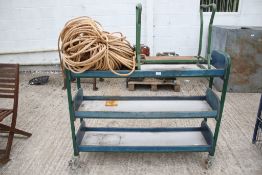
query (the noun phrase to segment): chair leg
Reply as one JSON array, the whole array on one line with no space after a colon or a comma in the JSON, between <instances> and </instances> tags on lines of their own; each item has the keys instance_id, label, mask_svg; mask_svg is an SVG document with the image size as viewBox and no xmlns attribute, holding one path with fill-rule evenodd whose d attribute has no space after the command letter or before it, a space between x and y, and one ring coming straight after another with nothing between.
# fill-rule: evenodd
<instances>
[{"instance_id":1,"label":"chair leg","mask_svg":"<svg viewBox=\"0 0 262 175\"><path fill-rule=\"evenodd\" d=\"M9 155L7 158L7 155L2 156L4 157L0 157L0 165L2 164L6 164L9 160L10 162Z\"/></svg>"},{"instance_id":2,"label":"chair leg","mask_svg":"<svg viewBox=\"0 0 262 175\"><path fill-rule=\"evenodd\" d=\"M8 140L6 145L6 149L4 150L0 150L0 154L2 154L0 158L0 164L4 164L8 162L10 160L9 158L13 141L14 135L15 134L20 134L25 136L30 137L32 134L15 128L16 124L17 113L15 111L12 116L12 121L11 126L3 125L5 124L0 124L0 130L6 131L9 132Z\"/></svg>"},{"instance_id":3,"label":"chair leg","mask_svg":"<svg viewBox=\"0 0 262 175\"><path fill-rule=\"evenodd\" d=\"M5 164L10 160L9 156L10 158L10 154L13 140L14 134L14 132L9 132L8 140L7 143L6 148L5 150L1 150L0 155L1 155L0 158L0 164Z\"/></svg>"},{"instance_id":4,"label":"chair leg","mask_svg":"<svg viewBox=\"0 0 262 175\"><path fill-rule=\"evenodd\" d=\"M26 132L22 130L16 129L16 128L12 131L16 134L18 134L23 135L29 137L33 134ZM8 132L11 130L11 127L6 125L0 124L0 131L1 129Z\"/></svg>"},{"instance_id":5,"label":"chair leg","mask_svg":"<svg viewBox=\"0 0 262 175\"><path fill-rule=\"evenodd\" d=\"M14 132L16 124L17 113L15 111L12 116L12 121L10 129L7 143L6 148L6 159L9 159L10 154L13 141L14 136Z\"/></svg>"}]
</instances>

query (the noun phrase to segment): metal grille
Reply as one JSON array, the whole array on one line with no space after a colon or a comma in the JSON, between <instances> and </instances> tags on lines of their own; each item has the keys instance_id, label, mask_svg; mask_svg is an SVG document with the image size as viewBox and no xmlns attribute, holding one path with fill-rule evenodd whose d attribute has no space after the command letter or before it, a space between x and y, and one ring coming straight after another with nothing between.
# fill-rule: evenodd
<instances>
[{"instance_id":1,"label":"metal grille","mask_svg":"<svg viewBox=\"0 0 262 175\"><path fill-rule=\"evenodd\" d=\"M207 4L215 3L217 6L217 12L237 12L238 10L239 4L239 0L200 0L200 5L204 4L208 5ZM209 8L208 9L204 9L204 12L210 12L213 10Z\"/></svg>"}]
</instances>

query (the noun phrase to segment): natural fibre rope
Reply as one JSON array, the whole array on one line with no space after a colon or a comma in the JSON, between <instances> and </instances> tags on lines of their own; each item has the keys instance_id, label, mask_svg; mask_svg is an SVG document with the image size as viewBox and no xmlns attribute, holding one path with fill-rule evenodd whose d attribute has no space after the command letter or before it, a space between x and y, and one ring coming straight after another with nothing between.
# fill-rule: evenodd
<instances>
[{"instance_id":1,"label":"natural fibre rope","mask_svg":"<svg viewBox=\"0 0 262 175\"><path fill-rule=\"evenodd\" d=\"M133 49L131 45L121 33L111 33L104 31L99 23L88 17L78 17L67 22L64 27L60 34L58 41L58 48L59 54L62 70L65 68L75 73L81 73L87 70L109 70L115 74L122 76L127 76L131 74L135 69L136 64L135 59L135 54ZM115 70L119 70L123 67L125 67L132 70L127 74L121 74L116 72Z\"/></svg>"}]
</instances>

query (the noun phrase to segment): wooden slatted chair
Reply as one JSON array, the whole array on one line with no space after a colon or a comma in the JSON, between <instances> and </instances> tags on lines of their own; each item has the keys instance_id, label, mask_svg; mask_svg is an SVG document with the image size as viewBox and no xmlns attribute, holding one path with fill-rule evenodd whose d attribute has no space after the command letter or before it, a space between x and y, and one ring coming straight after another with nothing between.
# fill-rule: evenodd
<instances>
[{"instance_id":1,"label":"wooden slatted chair","mask_svg":"<svg viewBox=\"0 0 262 175\"><path fill-rule=\"evenodd\" d=\"M12 108L8 109L9 108L2 108L0 105L0 133L8 133L8 138L7 142L6 147L4 150L0 150L0 164L2 164L6 163L10 160L9 158L12 144L14 136L14 134L20 134L25 136L30 137L32 134L15 128L16 124L17 114L18 103L19 81L19 65L17 64L0 64L0 99L5 99L10 98L8 99L13 99L13 104ZM1 123L4 119L5 118L9 116L12 117L11 123L10 126Z\"/></svg>"}]
</instances>

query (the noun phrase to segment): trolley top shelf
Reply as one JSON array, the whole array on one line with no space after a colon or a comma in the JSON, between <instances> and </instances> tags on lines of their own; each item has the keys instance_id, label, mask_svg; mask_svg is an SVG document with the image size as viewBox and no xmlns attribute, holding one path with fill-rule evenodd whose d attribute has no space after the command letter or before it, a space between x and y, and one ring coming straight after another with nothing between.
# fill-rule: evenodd
<instances>
[{"instance_id":1,"label":"trolley top shelf","mask_svg":"<svg viewBox=\"0 0 262 175\"><path fill-rule=\"evenodd\" d=\"M162 71L158 70L152 71L154 70L147 71L139 70L135 70L131 75L127 76L120 76L113 73L109 71L88 71L81 73L75 73L71 72L71 76L75 78L122 78L131 77L136 78L143 77L158 78L162 78L181 77L220 77L224 76L224 69L199 69L191 70L193 69L186 70L182 69L184 70L164 70ZM130 72L127 70L119 70L121 71L116 71L121 74L126 74Z\"/></svg>"},{"instance_id":2,"label":"trolley top shelf","mask_svg":"<svg viewBox=\"0 0 262 175\"><path fill-rule=\"evenodd\" d=\"M198 63L190 64L149 64L141 65L141 70L135 70L131 75L127 76L120 76L113 73L109 71L100 71L94 70L86 71L82 73L75 73L71 71L68 71L69 75L74 78L124 78L129 77L138 78L142 77L159 78L185 77L224 77L228 68L230 65L230 61L229 56L221 52L217 51L213 51L211 57L212 59L210 68L208 68L207 64L196 64ZM126 74L130 72L130 70L118 70L117 72L121 74Z\"/></svg>"},{"instance_id":3,"label":"trolley top shelf","mask_svg":"<svg viewBox=\"0 0 262 175\"><path fill-rule=\"evenodd\" d=\"M187 70L195 70L208 69L208 65L206 64L143 64L145 65L141 65L141 70L144 71L172 71ZM210 67L211 70L215 70L216 68L213 66Z\"/></svg>"}]
</instances>

